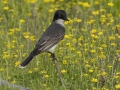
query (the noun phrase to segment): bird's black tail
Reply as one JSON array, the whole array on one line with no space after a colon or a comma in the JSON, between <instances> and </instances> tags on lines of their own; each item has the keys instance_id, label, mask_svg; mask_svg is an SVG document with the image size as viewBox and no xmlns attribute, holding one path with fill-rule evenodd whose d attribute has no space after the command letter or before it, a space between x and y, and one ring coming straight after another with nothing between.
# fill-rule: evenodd
<instances>
[{"instance_id":1,"label":"bird's black tail","mask_svg":"<svg viewBox=\"0 0 120 90\"><path fill-rule=\"evenodd\" d=\"M21 63L19 67L21 68L25 68L28 63L34 58L32 55L29 55L27 59L23 62Z\"/></svg>"},{"instance_id":2,"label":"bird's black tail","mask_svg":"<svg viewBox=\"0 0 120 90\"><path fill-rule=\"evenodd\" d=\"M25 68L28 63L37 55L41 53L41 51L38 52L39 49L37 48L35 48L30 54L25 61L20 64L19 67L21 68Z\"/></svg>"}]
</instances>

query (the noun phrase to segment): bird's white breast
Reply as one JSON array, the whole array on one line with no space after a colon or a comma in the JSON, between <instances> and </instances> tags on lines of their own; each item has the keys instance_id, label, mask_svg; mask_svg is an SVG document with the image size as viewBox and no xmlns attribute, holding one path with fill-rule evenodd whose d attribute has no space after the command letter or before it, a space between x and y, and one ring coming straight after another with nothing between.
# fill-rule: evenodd
<instances>
[{"instance_id":1,"label":"bird's white breast","mask_svg":"<svg viewBox=\"0 0 120 90\"><path fill-rule=\"evenodd\" d=\"M48 51L52 53L53 53L56 46L55 44L54 46L47 50Z\"/></svg>"},{"instance_id":2,"label":"bird's white breast","mask_svg":"<svg viewBox=\"0 0 120 90\"><path fill-rule=\"evenodd\" d=\"M64 27L65 27L64 22L64 20L63 19L59 19L55 21L57 23Z\"/></svg>"}]
</instances>

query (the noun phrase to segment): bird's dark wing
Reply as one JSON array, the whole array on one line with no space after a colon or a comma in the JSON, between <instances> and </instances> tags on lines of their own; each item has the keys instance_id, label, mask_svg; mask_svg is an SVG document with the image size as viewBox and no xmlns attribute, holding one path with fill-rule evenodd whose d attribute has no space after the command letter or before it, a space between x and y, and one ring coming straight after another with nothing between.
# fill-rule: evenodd
<instances>
[{"instance_id":1,"label":"bird's dark wing","mask_svg":"<svg viewBox=\"0 0 120 90\"><path fill-rule=\"evenodd\" d=\"M64 38L65 32L65 28L55 23L54 23L49 26L51 27L48 27L48 28L42 36L36 45L35 49L33 51L37 53L35 54L38 54L44 51L46 51L55 45L61 40Z\"/></svg>"},{"instance_id":2,"label":"bird's dark wing","mask_svg":"<svg viewBox=\"0 0 120 90\"><path fill-rule=\"evenodd\" d=\"M59 41L63 39L64 35L64 33L62 34L63 33L58 33L60 34L53 37L47 37L39 44L41 45L37 45L37 49L38 47L40 51L45 51L49 49L53 46L57 44Z\"/></svg>"}]
</instances>

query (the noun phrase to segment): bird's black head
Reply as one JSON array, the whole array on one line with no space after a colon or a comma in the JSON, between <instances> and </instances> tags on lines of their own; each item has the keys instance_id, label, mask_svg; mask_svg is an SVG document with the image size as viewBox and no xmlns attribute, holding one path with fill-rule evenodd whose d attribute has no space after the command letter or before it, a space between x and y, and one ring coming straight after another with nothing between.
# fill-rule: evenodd
<instances>
[{"instance_id":1,"label":"bird's black head","mask_svg":"<svg viewBox=\"0 0 120 90\"><path fill-rule=\"evenodd\" d=\"M57 10L54 15L53 21L60 19L67 21L70 21L67 19L66 12L63 10Z\"/></svg>"}]
</instances>

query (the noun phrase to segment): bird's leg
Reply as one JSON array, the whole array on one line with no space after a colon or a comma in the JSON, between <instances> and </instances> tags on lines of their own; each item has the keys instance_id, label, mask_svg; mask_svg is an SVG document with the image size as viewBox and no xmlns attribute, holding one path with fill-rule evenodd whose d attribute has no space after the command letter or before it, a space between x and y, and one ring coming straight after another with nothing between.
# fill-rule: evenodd
<instances>
[{"instance_id":1,"label":"bird's leg","mask_svg":"<svg viewBox=\"0 0 120 90\"><path fill-rule=\"evenodd\" d=\"M54 53L51 53L51 57L53 60L54 62L56 60L57 62L57 60Z\"/></svg>"},{"instance_id":2,"label":"bird's leg","mask_svg":"<svg viewBox=\"0 0 120 90\"><path fill-rule=\"evenodd\" d=\"M60 70L58 66L57 60L54 53L52 53L48 52L51 54L51 58L52 58L56 68L56 70L60 79L60 81L63 87L66 89L65 85L64 84Z\"/></svg>"}]
</instances>

